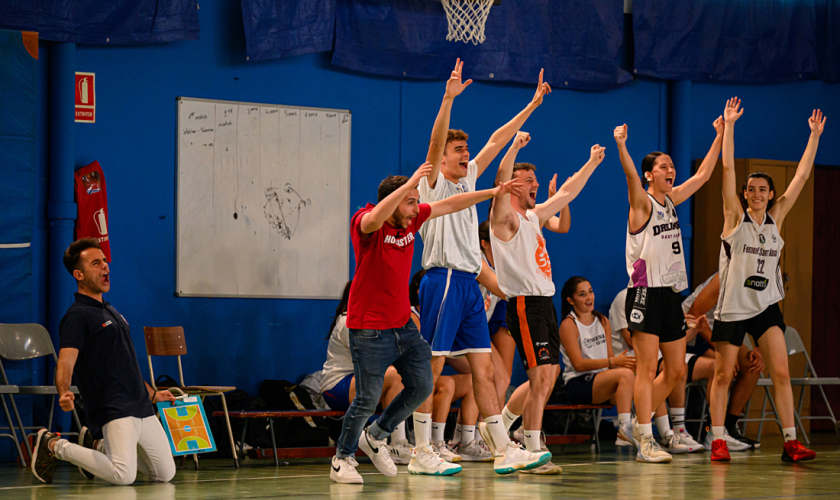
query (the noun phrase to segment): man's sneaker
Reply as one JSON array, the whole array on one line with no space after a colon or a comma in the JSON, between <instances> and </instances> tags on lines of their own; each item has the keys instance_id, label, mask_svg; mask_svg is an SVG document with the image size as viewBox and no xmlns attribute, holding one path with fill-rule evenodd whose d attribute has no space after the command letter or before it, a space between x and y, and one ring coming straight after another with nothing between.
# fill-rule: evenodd
<instances>
[{"instance_id":1,"label":"man's sneaker","mask_svg":"<svg viewBox=\"0 0 840 500\"><path fill-rule=\"evenodd\" d=\"M337 483L354 484L363 484L363 479L356 469L359 464L353 457L338 458L337 456L333 456L331 463L330 479Z\"/></svg>"},{"instance_id":2,"label":"man's sneaker","mask_svg":"<svg viewBox=\"0 0 840 500\"><path fill-rule=\"evenodd\" d=\"M814 459L816 455L814 451L806 448L797 440L784 442L784 449L781 459L785 462L797 462L810 460Z\"/></svg>"},{"instance_id":3,"label":"man's sneaker","mask_svg":"<svg viewBox=\"0 0 840 500\"><path fill-rule=\"evenodd\" d=\"M457 453L452 450L446 442L440 441L442 442L432 443L433 449L437 452L440 457L446 461L452 463L456 463L461 461L462 457Z\"/></svg>"},{"instance_id":4,"label":"man's sneaker","mask_svg":"<svg viewBox=\"0 0 840 500\"><path fill-rule=\"evenodd\" d=\"M652 435L642 435L640 441L640 445L637 453L636 462L661 463L668 463L672 461L672 456L666 452L662 450L658 443L654 439Z\"/></svg>"},{"instance_id":5,"label":"man's sneaker","mask_svg":"<svg viewBox=\"0 0 840 500\"><path fill-rule=\"evenodd\" d=\"M492 436L487 427L487 422L479 422L477 427L480 436L494 455L496 455L495 451L497 448Z\"/></svg>"},{"instance_id":6,"label":"man's sneaker","mask_svg":"<svg viewBox=\"0 0 840 500\"><path fill-rule=\"evenodd\" d=\"M368 429L365 429L360 437L359 443L359 447L371 460L378 471L389 477L396 477L398 470L391 457L389 449L385 440L377 440L369 435Z\"/></svg>"},{"instance_id":7,"label":"man's sneaker","mask_svg":"<svg viewBox=\"0 0 840 500\"><path fill-rule=\"evenodd\" d=\"M466 462L489 462L494 460L494 456L493 454L483 441L475 439L465 446L459 446L458 453L461 457L461 461Z\"/></svg>"},{"instance_id":8,"label":"man's sneaker","mask_svg":"<svg viewBox=\"0 0 840 500\"><path fill-rule=\"evenodd\" d=\"M725 439L716 439L712 442L711 449L711 461L730 461L731 457L728 448L727 443Z\"/></svg>"},{"instance_id":9,"label":"man's sneaker","mask_svg":"<svg viewBox=\"0 0 840 500\"><path fill-rule=\"evenodd\" d=\"M525 444L524 429L521 425L520 427L513 431L512 436L512 440L524 445Z\"/></svg>"},{"instance_id":10,"label":"man's sneaker","mask_svg":"<svg viewBox=\"0 0 840 500\"><path fill-rule=\"evenodd\" d=\"M41 429L35 438L34 443L33 454L34 458L31 463L31 469L35 478L44 483L48 484L52 483L53 477L55 471L57 459L53 453L49 448L49 442L60 435L51 433L46 429Z\"/></svg>"},{"instance_id":11,"label":"man's sneaker","mask_svg":"<svg viewBox=\"0 0 840 500\"><path fill-rule=\"evenodd\" d=\"M398 441L390 445L389 448L391 458L394 464L399 465L407 465L410 461L412 455L412 451L411 447L407 441L403 440L404 441Z\"/></svg>"},{"instance_id":12,"label":"man's sneaker","mask_svg":"<svg viewBox=\"0 0 840 500\"><path fill-rule=\"evenodd\" d=\"M521 470L518 472L526 474L547 475L557 475L562 474L562 468L556 465L549 461L544 465L533 469L525 470ZM546 448L544 448L539 451L546 452L550 451Z\"/></svg>"},{"instance_id":13,"label":"man's sneaker","mask_svg":"<svg viewBox=\"0 0 840 500\"><path fill-rule=\"evenodd\" d=\"M446 476L461 473L462 467L458 465L452 464L442 459L434 450L431 445L418 448L414 448L411 460L408 466L408 472L412 474Z\"/></svg>"},{"instance_id":14,"label":"man's sneaker","mask_svg":"<svg viewBox=\"0 0 840 500\"><path fill-rule=\"evenodd\" d=\"M730 436L728 432L724 429L724 440L726 441L727 447L730 452L736 452L748 450L751 447L747 444L737 440ZM711 431L707 426L706 431L706 436L704 442L704 448L707 452L712 450L713 436Z\"/></svg>"},{"instance_id":15,"label":"man's sneaker","mask_svg":"<svg viewBox=\"0 0 840 500\"><path fill-rule=\"evenodd\" d=\"M690 451L689 447L682 443L680 438L673 431L664 437L660 439L660 443L664 448L666 452L673 454L682 454L689 453Z\"/></svg>"},{"instance_id":16,"label":"man's sneaker","mask_svg":"<svg viewBox=\"0 0 840 500\"><path fill-rule=\"evenodd\" d=\"M635 417L630 421L619 425L618 432L618 437L625 442L630 443L639 449L639 442L634 435L635 431L636 423L636 419Z\"/></svg>"},{"instance_id":17,"label":"man's sneaker","mask_svg":"<svg viewBox=\"0 0 840 500\"><path fill-rule=\"evenodd\" d=\"M746 437L741 434L736 425L732 427L727 427L726 429L730 436L735 439L750 446L750 448L756 449L760 448L760 442Z\"/></svg>"},{"instance_id":18,"label":"man's sneaker","mask_svg":"<svg viewBox=\"0 0 840 500\"><path fill-rule=\"evenodd\" d=\"M617 437L615 443L616 446L621 447L633 447L636 446L632 443L626 441L620 437Z\"/></svg>"},{"instance_id":19,"label":"man's sneaker","mask_svg":"<svg viewBox=\"0 0 840 500\"><path fill-rule=\"evenodd\" d=\"M528 470L540 467L548 463L551 458L551 453L547 451L543 452L542 451L533 453L527 451L521 444L517 444L511 441L508 445L503 454L497 455L494 461L494 469L497 474L509 474L521 470Z\"/></svg>"},{"instance_id":20,"label":"man's sneaker","mask_svg":"<svg viewBox=\"0 0 840 500\"><path fill-rule=\"evenodd\" d=\"M78 444L83 447L94 450L95 449L93 436L89 429L85 426L83 426L79 434L78 439ZM82 475L91 481L95 478L94 474L90 472L79 466L79 470Z\"/></svg>"},{"instance_id":21,"label":"man's sneaker","mask_svg":"<svg viewBox=\"0 0 840 500\"><path fill-rule=\"evenodd\" d=\"M699 443L683 428L675 432L681 443L682 444L688 447L689 453L691 453L704 450L704 446Z\"/></svg>"}]
</instances>

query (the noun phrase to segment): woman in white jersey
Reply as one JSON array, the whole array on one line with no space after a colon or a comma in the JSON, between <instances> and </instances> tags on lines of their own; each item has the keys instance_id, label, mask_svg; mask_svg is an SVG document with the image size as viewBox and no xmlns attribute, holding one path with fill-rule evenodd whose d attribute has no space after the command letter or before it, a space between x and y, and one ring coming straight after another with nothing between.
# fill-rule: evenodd
<instances>
[{"instance_id":1,"label":"woman in white jersey","mask_svg":"<svg viewBox=\"0 0 840 500\"><path fill-rule=\"evenodd\" d=\"M675 207L689 198L710 178L720 151L723 129L722 116L713 123L717 134L708 153L695 174L681 185L675 187L675 169L670 156L660 152L649 153L642 162L644 181L640 179L626 146L627 126L623 125L613 131L618 147L622 166L627 179L630 205L626 249L626 264L630 280L625 307L626 316L637 360L637 371L633 396L639 426L623 429L624 434L630 434L641 443L637 459L647 462L658 462L669 457L653 439L650 412L662 403L678 381L682 380L686 371L684 317L680 292L688 286L679 222ZM664 377L655 381L658 353L661 349L664 360Z\"/></svg>"},{"instance_id":2,"label":"woman in white jersey","mask_svg":"<svg viewBox=\"0 0 840 500\"><path fill-rule=\"evenodd\" d=\"M820 110L814 110L809 120L810 138L795 175L782 196L776 198L772 177L765 173L756 172L749 175L739 198L734 169L734 124L743 113L738 98L727 101L724 117L726 121L723 151L723 173L724 223L719 267L720 289L712 337L716 353L715 372L710 399L713 436L711 461L729 461L730 457L723 435L728 390L739 349L746 333L751 334L764 355L773 383L776 404L785 440L782 460L787 463L815 459L815 453L801 445L796 439L793 398L784 335L785 327L778 302L785 297L779 261L783 243L779 230L810 175L825 120Z\"/></svg>"}]
</instances>

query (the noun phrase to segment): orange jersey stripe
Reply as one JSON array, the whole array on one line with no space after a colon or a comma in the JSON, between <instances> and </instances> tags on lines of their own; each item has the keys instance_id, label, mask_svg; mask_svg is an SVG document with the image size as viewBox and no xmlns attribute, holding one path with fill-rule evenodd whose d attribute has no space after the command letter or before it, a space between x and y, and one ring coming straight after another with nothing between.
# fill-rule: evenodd
<instances>
[{"instance_id":1,"label":"orange jersey stripe","mask_svg":"<svg viewBox=\"0 0 840 500\"><path fill-rule=\"evenodd\" d=\"M529 369L537 366L537 360L533 349L533 345L527 320L525 301L525 297L523 296L515 297L521 337L528 364Z\"/></svg>"}]
</instances>

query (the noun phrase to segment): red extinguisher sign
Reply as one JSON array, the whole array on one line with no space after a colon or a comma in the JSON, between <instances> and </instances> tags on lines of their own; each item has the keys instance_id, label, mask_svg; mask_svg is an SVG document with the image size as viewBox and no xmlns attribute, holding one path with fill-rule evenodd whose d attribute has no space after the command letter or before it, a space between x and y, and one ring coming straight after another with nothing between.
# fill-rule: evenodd
<instances>
[{"instance_id":1,"label":"red extinguisher sign","mask_svg":"<svg viewBox=\"0 0 840 500\"><path fill-rule=\"evenodd\" d=\"M75 122L95 123L95 73L76 72L75 77Z\"/></svg>"}]
</instances>

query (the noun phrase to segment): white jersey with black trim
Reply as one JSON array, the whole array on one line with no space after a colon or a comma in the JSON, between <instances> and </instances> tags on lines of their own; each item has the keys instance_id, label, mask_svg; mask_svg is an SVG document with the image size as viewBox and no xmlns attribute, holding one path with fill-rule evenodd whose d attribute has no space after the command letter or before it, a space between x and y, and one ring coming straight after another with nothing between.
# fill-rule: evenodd
<instances>
[{"instance_id":1,"label":"white jersey with black trim","mask_svg":"<svg viewBox=\"0 0 840 500\"><path fill-rule=\"evenodd\" d=\"M784 289L780 267L780 256L784 243L774 219L766 212L763 223L757 224L745 210L743 219L729 236L721 238L722 242L719 262L720 288L718 301L715 311L715 319L723 321L739 321L755 317L766 309L784 298Z\"/></svg>"},{"instance_id":2,"label":"white jersey with black trim","mask_svg":"<svg viewBox=\"0 0 840 500\"><path fill-rule=\"evenodd\" d=\"M510 241L505 242L494 236L491 226L490 236L499 287L508 299L519 296L541 296L552 297L555 293L555 287L552 278L550 259L546 249L545 241L537 215L529 210L526 212L527 218L516 212L516 216L519 217L519 228Z\"/></svg>"},{"instance_id":3,"label":"white jersey with black trim","mask_svg":"<svg viewBox=\"0 0 840 500\"><path fill-rule=\"evenodd\" d=\"M648 192L651 205L651 211L649 219L642 228L635 232L631 232L628 224L626 243L626 265L630 280L629 287L670 287L677 292L684 290L688 285L680 227L675 207L671 199L666 194L666 205L662 205Z\"/></svg>"},{"instance_id":4,"label":"white jersey with black trim","mask_svg":"<svg viewBox=\"0 0 840 500\"><path fill-rule=\"evenodd\" d=\"M607 337L601 321L596 315L594 321L588 326L581 323L576 314L572 311L569 316L574 320L579 332L579 345L582 358L591 360L608 358ZM564 384L572 379L585 374L596 373L607 370L609 368L603 368L580 372L575 371L574 367L569 358L565 348L562 343L560 349L564 365L563 376Z\"/></svg>"}]
</instances>

